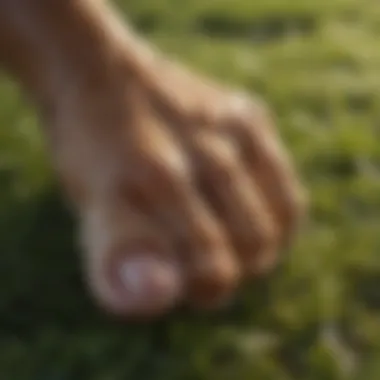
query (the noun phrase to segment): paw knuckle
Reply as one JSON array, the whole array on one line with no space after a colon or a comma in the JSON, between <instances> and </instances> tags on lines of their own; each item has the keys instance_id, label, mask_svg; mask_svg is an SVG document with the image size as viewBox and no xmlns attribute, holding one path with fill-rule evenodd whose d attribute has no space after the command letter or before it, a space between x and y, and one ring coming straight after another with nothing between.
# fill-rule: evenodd
<instances>
[{"instance_id":1,"label":"paw knuckle","mask_svg":"<svg viewBox=\"0 0 380 380\"><path fill-rule=\"evenodd\" d=\"M242 121L242 125L246 126L253 123L262 123L268 119L271 113L271 109L265 101L257 97L253 98L247 94L234 94L230 99L230 109L232 113L238 120Z\"/></svg>"},{"instance_id":2,"label":"paw knuckle","mask_svg":"<svg viewBox=\"0 0 380 380\"><path fill-rule=\"evenodd\" d=\"M261 250L264 250L274 245L278 239L279 234L279 230L274 222L267 220L269 221L263 222L261 222L256 230L256 234L255 239L257 244Z\"/></svg>"},{"instance_id":3,"label":"paw knuckle","mask_svg":"<svg viewBox=\"0 0 380 380\"><path fill-rule=\"evenodd\" d=\"M231 174L236 170L237 160L235 148L229 141L225 141L219 137L215 137L197 146L202 158L202 166L207 171L217 180L228 180L231 178Z\"/></svg>"},{"instance_id":4,"label":"paw knuckle","mask_svg":"<svg viewBox=\"0 0 380 380\"><path fill-rule=\"evenodd\" d=\"M158 179L171 181L183 179L188 175L188 169L187 164L185 160L181 155L176 152L168 150L169 151L163 151L157 154L151 155L146 155L142 157L141 174L145 174L145 177L154 181Z\"/></svg>"},{"instance_id":5,"label":"paw knuckle","mask_svg":"<svg viewBox=\"0 0 380 380\"><path fill-rule=\"evenodd\" d=\"M212 169L211 169L216 177L221 181L226 181L230 182L232 179L232 174L236 168L236 164L234 160L233 160L229 157L215 157L212 164Z\"/></svg>"}]
</instances>

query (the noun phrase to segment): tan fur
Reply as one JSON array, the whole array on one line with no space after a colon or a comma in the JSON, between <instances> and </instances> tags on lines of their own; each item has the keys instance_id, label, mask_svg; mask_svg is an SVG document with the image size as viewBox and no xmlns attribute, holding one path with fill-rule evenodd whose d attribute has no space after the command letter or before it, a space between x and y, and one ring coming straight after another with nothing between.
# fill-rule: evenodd
<instances>
[{"instance_id":1,"label":"tan fur","mask_svg":"<svg viewBox=\"0 0 380 380\"><path fill-rule=\"evenodd\" d=\"M91 288L101 301L111 297L102 268L104 261L116 247L156 247L158 255L173 254L179 259L187 281L187 289L183 298L200 305L209 304L231 293L243 278L262 272L272 265L280 248L291 236L304 210L304 193L285 150L281 145L266 107L243 93L232 90L190 71L156 51L119 20L117 14L102 0L0 0L0 62L19 81L40 110L55 167L80 219L85 263Z\"/></svg>"}]
</instances>

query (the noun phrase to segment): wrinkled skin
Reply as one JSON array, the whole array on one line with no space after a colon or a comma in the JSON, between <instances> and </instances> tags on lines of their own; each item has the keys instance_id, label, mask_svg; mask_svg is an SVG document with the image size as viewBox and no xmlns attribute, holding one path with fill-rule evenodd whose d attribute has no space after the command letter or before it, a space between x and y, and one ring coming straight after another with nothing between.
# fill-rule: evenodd
<instances>
[{"instance_id":1,"label":"wrinkled skin","mask_svg":"<svg viewBox=\"0 0 380 380\"><path fill-rule=\"evenodd\" d=\"M44 0L0 0L5 14L15 3L24 13L21 21L16 17L17 22L3 21L6 38L0 39L0 54L4 67L22 83L40 111L53 163L78 220L85 275L94 298L106 311L123 316L158 316L183 303L199 307L213 307L231 298L240 284L245 280L267 272L275 265L282 248L291 240L305 210L305 196L291 162L276 132L270 112L262 103L244 94L222 86L191 72L163 56L124 27L107 5L95 0L57 0L52 7ZM32 33L25 33L18 27L26 17L33 28L35 46L31 43L26 47ZM50 32L54 41L42 37Z\"/></svg>"}]
</instances>

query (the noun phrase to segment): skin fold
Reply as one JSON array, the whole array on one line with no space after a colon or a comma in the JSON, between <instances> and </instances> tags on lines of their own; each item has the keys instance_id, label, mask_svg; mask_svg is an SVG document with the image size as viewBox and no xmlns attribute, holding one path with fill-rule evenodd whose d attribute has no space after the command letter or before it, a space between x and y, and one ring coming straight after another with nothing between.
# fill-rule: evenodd
<instances>
[{"instance_id":1,"label":"skin fold","mask_svg":"<svg viewBox=\"0 0 380 380\"><path fill-rule=\"evenodd\" d=\"M214 307L231 297L244 280L266 273L276 264L281 248L290 242L305 212L306 199L304 190L275 128L272 113L263 103L240 91L228 88L186 68L166 57L142 39L124 22L105 0L0 0L0 66L18 81L38 111L56 172L78 221L84 275L95 301L106 311L125 317L142 316L157 316L168 312L180 303L198 307Z\"/></svg>"}]
</instances>

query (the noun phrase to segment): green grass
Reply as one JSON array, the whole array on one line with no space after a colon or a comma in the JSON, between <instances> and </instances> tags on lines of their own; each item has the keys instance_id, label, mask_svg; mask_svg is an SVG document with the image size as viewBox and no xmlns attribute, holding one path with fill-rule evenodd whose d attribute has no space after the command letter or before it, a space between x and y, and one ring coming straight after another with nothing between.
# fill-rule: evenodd
<instances>
[{"instance_id":1,"label":"green grass","mask_svg":"<svg viewBox=\"0 0 380 380\"><path fill-rule=\"evenodd\" d=\"M378 380L380 376L380 123L380 3L373 0L120 0L119 4L131 20L152 42L190 66L224 81L262 94L277 112L280 132L293 155L311 195L311 213L310 222L280 269L266 281L257 284L240 295L234 307L220 315L176 315L155 323L139 327L113 323L102 315L88 299L81 279L74 241L73 224L60 199L44 148L44 142L33 113L22 101L15 86L4 79L0 88L0 377L9 380L83 380L215 380Z\"/></svg>"}]
</instances>

